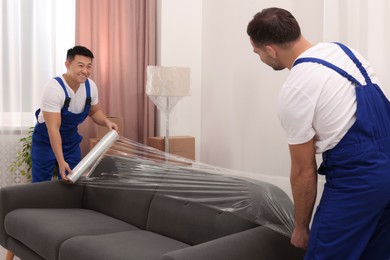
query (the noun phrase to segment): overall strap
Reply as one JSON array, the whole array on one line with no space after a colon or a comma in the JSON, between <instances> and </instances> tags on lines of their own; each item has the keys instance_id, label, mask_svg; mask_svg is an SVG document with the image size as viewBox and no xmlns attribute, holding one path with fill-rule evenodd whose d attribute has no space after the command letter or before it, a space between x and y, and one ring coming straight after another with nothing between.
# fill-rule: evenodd
<instances>
[{"instance_id":1,"label":"overall strap","mask_svg":"<svg viewBox=\"0 0 390 260\"><path fill-rule=\"evenodd\" d=\"M55 77L55 81L56 79L57 81L61 86L65 93L65 98L66 96L64 104L65 107L69 107L70 102L71 98L69 96L65 86L64 83L60 77Z\"/></svg>"},{"instance_id":2,"label":"overall strap","mask_svg":"<svg viewBox=\"0 0 390 260\"><path fill-rule=\"evenodd\" d=\"M362 64L348 47L341 43L337 42L335 42L350 58L355 64L362 74L365 80L367 85L370 84L372 84L370 77L369 77L367 72L363 66L362 65Z\"/></svg>"},{"instance_id":3,"label":"overall strap","mask_svg":"<svg viewBox=\"0 0 390 260\"><path fill-rule=\"evenodd\" d=\"M86 106L90 106L91 104L91 97L90 84L88 78L85 83L86 91Z\"/></svg>"},{"instance_id":4,"label":"overall strap","mask_svg":"<svg viewBox=\"0 0 390 260\"><path fill-rule=\"evenodd\" d=\"M308 62L318 63L323 65L331 69L332 69L338 73L342 76L346 78L357 86L361 86L360 82L351 75L342 69L324 60L316 58L299 58L294 62L293 67L301 63Z\"/></svg>"},{"instance_id":5,"label":"overall strap","mask_svg":"<svg viewBox=\"0 0 390 260\"><path fill-rule=\"evenodd\" d=\"M35 115L35 117L38 121L39 114L41 110L40 108L36 110Z\"/></svg>"}]
</instances>

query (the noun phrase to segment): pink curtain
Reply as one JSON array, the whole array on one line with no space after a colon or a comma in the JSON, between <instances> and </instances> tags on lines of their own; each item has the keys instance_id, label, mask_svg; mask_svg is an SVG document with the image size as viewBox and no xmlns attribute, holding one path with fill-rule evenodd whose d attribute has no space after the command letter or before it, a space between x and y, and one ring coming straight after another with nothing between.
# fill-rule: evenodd
<instances>
[{"instance_id":1,"label":"pink curtain","mask_svg":"<svg viewBox=\"0 0 390 260\"><path fill-rule=\"evenodd\" d=\"M124 131L122 135L137 142L146 143L147 137L155 135L155 107L145 94L145 70L147 65L155 65L156 35L156 0L76 0L76 43L90 48L95 57L91 78L95 81L99 89L99 102L107 116L122 116L124 120ZM82 148L84 155L88 148L89 138L96 137L96 127L89 118L79 130L84 137Z\"/></svg>"}]
</instances>

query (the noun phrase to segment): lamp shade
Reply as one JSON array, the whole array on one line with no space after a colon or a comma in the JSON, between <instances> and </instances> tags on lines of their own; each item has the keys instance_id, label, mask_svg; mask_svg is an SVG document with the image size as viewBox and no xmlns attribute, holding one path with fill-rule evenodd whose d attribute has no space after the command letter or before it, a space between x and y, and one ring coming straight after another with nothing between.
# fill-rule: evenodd
<instances>
[{"instance_id":1,"label":"lamp shade","mask_svg":"<svg viewBox=\"0 0 390 260\"><path fill-rule=\"evenodd\" d=\"M146 72L147 76L146 87L146 94L149 96L179 97L186 96L190 95L190 68L182 67L176 67L154 66L148 66Z\"/></svg>"},{"instance_id":2,"label":"lamp shade","mask_svg":"<svg viewBox=\"0 0 390 260\"><path fill-rule=\"evenodd\" d=\"M146 70L147 79L146 81L145 92L158 108L158 109L166 114L166 123L165 146L165 152L169 153L169 114L178 101L183 97L190 95L190 69L183 67L148 66Z\"/></svg>"}]
</instances>

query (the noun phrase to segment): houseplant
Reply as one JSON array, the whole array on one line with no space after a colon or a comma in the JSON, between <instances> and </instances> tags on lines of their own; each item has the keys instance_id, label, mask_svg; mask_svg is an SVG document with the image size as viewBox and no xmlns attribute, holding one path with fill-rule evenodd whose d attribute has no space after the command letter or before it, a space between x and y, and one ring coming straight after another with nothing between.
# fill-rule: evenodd
<instances>
[{"instance_id":1,"label":"houseplant","mask_svg":"<svg viewBox=\"0 0 390 260\"><path fill-rule=\"evenodd\" d=\"M24 175L30 182L32 179L31 171L32 167L31 153L32 141L32 136L34 129L34 127L30 127L28 133L27 137L23 137L18 141L22 144L21 149L17 151L17 154L15 159L11 164L9 168L12 174L13 173L17 171L19 171L23 177ZM53 178L57 178L57 167L54 167L52 175L53 175Z\"/></svg>"},{"instance_id":2,"label":"houseplant","mask_svg":"<svg viewBox=\"0 0 390 260\"><path fill-rule=\"evenodd\" d=\"M10 168L11 173L18 171L29 180L31 180L31 170L32 166L31 155L32 135L34 128L35 127L30 127L28 133L27 137L23 137L18 141L22 144L21 148L17 152L15 159L11 164L9 170Z\"/></svg>"}]
</instances>

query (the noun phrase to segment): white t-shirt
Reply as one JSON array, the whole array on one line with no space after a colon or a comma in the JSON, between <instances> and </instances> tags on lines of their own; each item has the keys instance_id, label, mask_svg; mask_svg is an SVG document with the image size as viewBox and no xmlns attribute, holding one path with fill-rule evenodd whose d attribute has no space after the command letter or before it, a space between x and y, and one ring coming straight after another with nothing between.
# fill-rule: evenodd
<instances>
[{"instance_id":1,"label":"white t-shirt","mask_svg":"<svg viewBox=\"0 0 390 260\"><path fill-rule=\"evenodd\" d=\"M44 90L43 96L41 104L41 111L38 118L38 122L40 123L44 122L42 111L49 112L56 112L60 113L65 101L66 96L64 91L58 81L53 78L47 84ZM72 90L66 82L62 75L60 76L65 86L69 96L71 99L68 110L73 113L77 114L81 113L84 109L86 101L86 94L85 83L81 84L76 93ZM91 100L91 105L96 105L98 102L98 92L96 84L90 79L88 79L90 84Z\"/></svg>"},{"instance_id":2,"label":"white t-shirt","mask_svg":"<svg viewBox=\"0 0 390 260\"><path fill-rule=\"evenodd\" d=\"M346 133L356 120L355 114L356 110L356 96L353 84L333 70L318 63L306 62L297 65L292 68L288 77L279 94L278 111L278 115L282 125L286 132L287 138L289 144L302 144L315 137L316 153L321 153L334 147ZM356 66L338 45L331 43L319 43L301 54L298 58L307 57L312 57L325 60L341 68L357 79L361 84L365 85L364 78ZM361 62L371 78L372 82L378 83L377 79L373 70L366 60L356 51L352 50L356 56Z\"/></svg>"}]
</instances>

